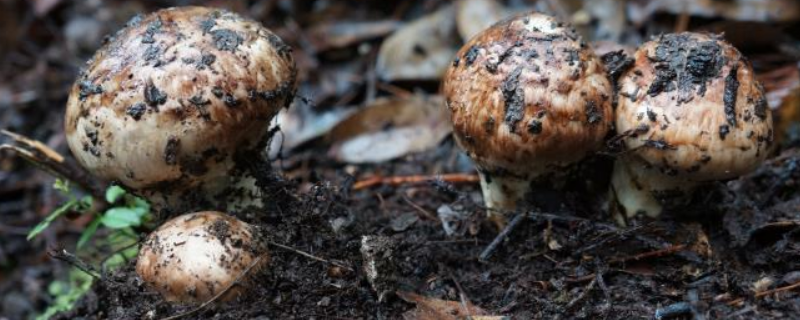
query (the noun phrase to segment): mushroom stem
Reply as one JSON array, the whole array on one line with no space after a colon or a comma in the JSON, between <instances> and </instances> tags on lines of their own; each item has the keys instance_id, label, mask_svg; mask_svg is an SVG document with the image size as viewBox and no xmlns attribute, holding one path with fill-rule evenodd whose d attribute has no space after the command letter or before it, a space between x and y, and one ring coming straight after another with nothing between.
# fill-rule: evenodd
<instances>
[{"instance_id":1,"label":"mushroom stem","mask_svg":"<svg viewBox=\"0 0 800 320\"><path fill-rule=\"evenodd\" d=\"M487 214L488 218L499 226L504 226L506 221L505 212L511 212L517 209L519 203L524 200L525 196L530 190L530 181L509 175L499 176L501 175L491 175L484 172L479 172L482 191L487 210Z\"/></svg>"},{"instance_id":2,"label":"mushroom stem","mask_svg":"<svg viewBox=\"0 0 800 320\"><path fill-rule=\"evenodd\" d=\"M263 198L263 191L258 186L257 179L249 168L241 168L232 164L231 169L218 175L206 176L200 185L187 188L177 188L173 186L157 186L153 188L147 188L140 191L141 195L148 199L156 210L170 215L175 213L205 209L211 209L229 212L240 212L244 210L262 211L266 203ZM265 160L264 165L268 165Z\"/></svg>"},{"instance_id":3,"label":"mushroom stem","mask_svg":"<svg viewBox=\"0 0 800 320\"><path fill-rule=\"evenodd\" d=\"M659 194L666 196L675 195L681 195L694 188L696 183L665 174L634 156L626 155L617 159L614 166L611 183L611 197L616 200L617 208L613 213L615 219L619 225L626 225L626 220L640 214L654 218L659 216L663 210L662 203L659 199Z\"/></svg>"}]
</instances>

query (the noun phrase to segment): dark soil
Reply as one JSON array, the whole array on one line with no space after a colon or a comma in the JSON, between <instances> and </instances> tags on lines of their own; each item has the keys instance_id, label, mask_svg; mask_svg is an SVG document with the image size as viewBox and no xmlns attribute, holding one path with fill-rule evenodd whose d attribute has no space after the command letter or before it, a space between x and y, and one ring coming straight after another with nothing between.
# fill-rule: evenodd
<instances>
[{"instance_id":1,"label":"dark soil","mask_svg":"<svg viewBox=\"0 0 800 320\"><path fill-rule=\"evenodd\" d=\"M791 292L754 298L754 285L766 282L769 290L796 283L800 266L799 198L794 187L800 177L796 169L800 153L790 149L746 178L705 188L688 207L666 213L660 221L636 221L628 228L617 227L600 211L602 194L586 192L608 178L596 173L591 181L571 181L562 196L564 200L560 213L529 212L529 216L485 262L477 258L498 233L484 220L477 186L454 186L443 182L401 187L382 186L369 191L347 192L350 178L309 159L293 159L313 162L326 181L313 184L307 193L298 195L297 184L287 183L270 191L277 208L266 213L243 215L239 217L263 227L269 239L344 266L320 262L274 246L269 270L256 278L256 290L236 303L207 308L188 317L230 319L253 318L376 318L395 319L414 307L396 296L395 291L408 291L439 299L459 301L461 289L470 302L496 315L509 315L516 319L545 318L653 318L657 311L674 304L684 317L707 318L765 318L784 319L800 317L800 295ZM93 288L76 309L60 318L158 318L189 311L196 306L171 306L146 289L136 278L132 263ZM424 174L437 164L445 171L456 171L451 142L438 150L381 166L361 169L360 174ZM447 236L440 220L431 219L443 205L455 211L457 219L447 220L455 234ZM364 261L379 255L378 274L375 289L366 278ZM588 162L582 169L609 172L607 158ZM372 244L371 252L362 251L362 238L367 235Z\"/></svg>"}]
</instances>

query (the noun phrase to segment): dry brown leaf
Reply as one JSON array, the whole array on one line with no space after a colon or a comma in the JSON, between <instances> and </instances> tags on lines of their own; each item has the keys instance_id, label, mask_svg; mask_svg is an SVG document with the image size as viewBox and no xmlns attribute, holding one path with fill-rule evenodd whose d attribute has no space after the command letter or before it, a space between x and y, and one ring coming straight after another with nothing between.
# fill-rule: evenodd
<instances>
[{"instance_id":1,"label":"dry brown leaf","mask_svg":"<svg viewBox=\"0 0 800 320\"><path fill-rule=\"evenodd\" d=\"M399 291L395 293L405 301L416 304L416 308L408 311L402 315L405 320L453 320L462 319L469 317L476 320L480 319L487 320L498 320L506 318L501 316L489 316L486 311L468 302L466 306L459 301L450 301L427 297L411 292Z\"/></svg>"},{"instance_id":2,"label":"dry brown leaf","mask_svg":"<svg viewBox=\"0 0 800 320\"><path fill-rule=\"evenodd\" d=\"M478 33L511 14L511 12L496 0L461 0L456 5L456 21L458 33L465 42L470 39Z\"/></svg>"},{"instance_id":3,"label":"dry brown leaf","mask_svg":"<svg viewBox=\"0 0 800 320\"><path fill-rule=\"evenodd\" d=\"M764 85L769 105L774 109L780 109L781 105L785 100L784 99L797 89L800 88L800 68L795 62L765 73L756 75L756 76L760 83Z\"/></svg>"},{"instance_id":4,"label":"dry brown leaf","mask_svg":"<svg viewBox=\"0 0 800 320\"><path fill-rule=\"evenodd\" d=\"M369 106L362 109L337 125L329 134L329 138L333 143L330 152L331 156L338 160L350 163L375 163L390 160L410 153L423 151L437 146L441 140L449 134L452 130L443 101L439 96L424 97L413 96L408 98L379 99Z\"/></svg>"},{"instance_id":5,"label":"dry brown leaf","mask_svg":"<svg viewBox=\"0 0 800 320\"><path fill-rule=\"evenodd\" d=\"M782 90L768 91L767 94L768 99L773 100L780 99L778 103L774 104L770 101L770 105L773 109L773 115L775 115L775 139L776 145L780 144L790 138L793 130L793 126L797 126L798 122L800 122L800 87L796 87L786 93L778 92ZM785 94L782 98L777 96Z\"/></svg>"},{"instance_id":6,"label":"dry brown leaf","mask_svg":"<svg viewBox=\"0 0 800 320\"><path fill-rule=\"evenodd\" d=\"M694 16L713 17L721 17L733 20L748 21L776 22L797 20L800 16L800 3L796 0L733 0L729 1L709 0L656 1L648 0L632 0L628 3L628 14L631 21L639 26L651 18L653 14L660 12L675 14L687 13Z\"/></svg>"},{"instance_id":7,"label":"dry brown leaf","mask_svg":"<svg viewBox=\"0 0 800 320\"><path fill-rule=\"evenodd\" d=\"M377 38L382 37L398 29L403 24L393 20L384 20L380 21L356 22L345 21L320 23L309 30L309 38L317 51L324 51L330 49L342 48L365 41Z\"/></svg>"},{"instance_id":8,"label":"dry brown leaf","mask_svg":"<svg viewBox=\"0 0 800 320\"><path fill-rule=\"evenodd\" d=\"M439 79L455 55L458 44L455 25L455 11L452 5L447 5L434 13L425 16L401 28L384 41L379 52L375 70L378 76L385 81L400 80L435 80Z\"/></svg>"},{"instance_id":9,"label":"dry brown leaf","mask_svg":"<svg viewBox=\"0 0 800 320\"><path fill-rule=\"evenodd\" d=\"M324 135L339 123L355 112L355 108L337 108L318 113L308 110L311 108L301 108L299 105L289 109L283 110L276 116L277 122L281 129L281 134L277 135L271 142L269 149L269 157L274 160L282 150L284 156L293 149L311 140L315 139Z\"/></svg>"}]
</instances>

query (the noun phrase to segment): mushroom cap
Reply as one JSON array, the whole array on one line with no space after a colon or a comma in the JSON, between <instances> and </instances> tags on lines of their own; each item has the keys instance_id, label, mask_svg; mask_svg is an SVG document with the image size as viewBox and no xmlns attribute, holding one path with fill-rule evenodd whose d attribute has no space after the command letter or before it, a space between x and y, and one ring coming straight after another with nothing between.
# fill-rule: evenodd
<instances>
[{"instance_id":1,"label":"mushroom cap","mask_svg":"<svg viewBox=\"0 0 800 320\"><path fill-rule=\"evenodd\" d=\"M616 118L617 132L625 136L625 143L630 152L666 174L697 182L732 178L752 170L766 157L773 138L772 118L763 89L756 81L749 61L734 47L715 34L686 33L664 35L642 45L635 54L635 64L619 78L620 93Z\"/></svg>"},{"instance_id":2,"label":"mushroom cap","mask_svg":"<svg viewBox=\"0 0 800 320\"><path fill-rule=\"evenodd\" d=\"M182 215L169 220L149 235L140 250L136 266L136 271L146 284L158 292L168 301L186 303L207 301L230 285L261 255L261 259L245 276L253 276L270 262L268 252L253 230L252 226L224 213L218 212L206 211ZM221 297L221 301L228 301L235 298L246 290L250 285L249 281L241 281Z\"/></svg>"},{"instance_id":3,"label":"mushroom cap","mask_svg":"<svg viewBox=\"0 0 800 320\"><path fill-rule=\"evenodd\" d=\"M501 21L477 35L461 48L456 58L445 74L442 89L450 113L456 140L483 172L505 173L527 179L541 175L557 168L576 162L601 146L612 121L611 95L612 87L607 78L601 61L583 41L573 28L546 15L538 13L528 13Z\"/></svg>"},{"instance_id":4,"label":"mushroom cap","mask_svg":"<svg viewBox=\"0 0 800 320\"><path fill-rule=\"evenodd\" d=\"M291 103L296 89L296 69L290 48L277 36L258 23L227 11L201 7L178 7L161 10L144 16L136 16L104 45L87 64L72 88L66 110L65 129L69 147L81 165L99 177L120 182L134 189L163 185L186 187L196 186L211 176L225 176L233 165L232 156L238 150L253 148L264 138L271 120L280 109Z\"/></svg>"}]
</instances>

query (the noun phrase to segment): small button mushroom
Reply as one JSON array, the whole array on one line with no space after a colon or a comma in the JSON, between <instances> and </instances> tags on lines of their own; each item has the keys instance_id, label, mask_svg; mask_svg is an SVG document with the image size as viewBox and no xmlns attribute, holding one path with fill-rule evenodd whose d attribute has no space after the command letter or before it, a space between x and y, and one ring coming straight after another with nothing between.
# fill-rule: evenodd
<instances>
[{"instance_id":1,"label":"small button mushroom","mask_svg":"<svg viewBox=\"0 0 800 320\"><path fill-rule=\"evenodd\" d=\"M269 257L264 241L260 239L254 227L224 213L207 211L182 215L169 220L149 235L140 250L136 266L136 272L148 286L161 294L167 301L183 303L193 303L204 302L222 293L238 279L238 283L223 293L218 301L230 301L247 291L254 284L249 280L268 264Z\"/></svg>"},{"instance_id":2,"label":"small button mushroom","mask_svg":"<svg viewBox=\"0 0 800 320\"><path fill-rule=\"evenodd\" d=\"M575 163L602 146L612 120L611 98L613 89L606 77L602 63L571 27L543 14L529 13L504 20L475 36L460 51L445 75L442 90L451 115L456 143L474 160L478 169L484 198L490 219L502 225L504 220L498 213L513 210L531 189L531 183L559 177L569 165Z\"/></svg>"},{"instance_id":3,"label":"small button mushroom","mask_svg":"<svg viewBox=\"0 0 800 320\"><path fill-rule=\"evenodd\" d=\"M159 208L176 212L212 208L234 211L250 205L260 205L251 167L262 163L261 156L270 121L282 107L289 107L296 90L296 69L290 48L277 36L256 22L227 11L201 7L180 7L161 10L148 15L135 17L121 30L111 37L87 64L73 87L67 104L65 130L69 147L80 164L99 177L119 182L149 199Z\"/></svg>"},{"instance_id":4,"label":"small button mushroom","mask_svg":"<svg viewBox=\"0 0 800 320\"><path fill-rule=\"evenodd\" d=\"M653 217L659 215L665 201L679 201L700 183L737 177L754 169L765 159L773 139L772 118L761 86L756 80L749 62L738 50L717 35L692 33L664 35L642 45L635 54L635 63L619 79L619 98L616 117L617 133L622 136L627 151L616 162L612 179L612 190L619 205L617 215L620 223L624 223L624 218L640 213Z\"/></svg>"}]
</instances>

